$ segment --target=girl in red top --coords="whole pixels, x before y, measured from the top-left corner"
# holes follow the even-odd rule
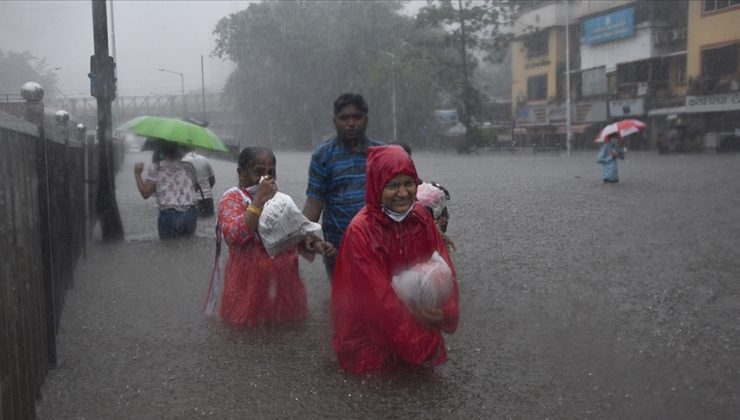
[[[360,373],[387,370],[399,364],[422,365],[437,365],[447,360],[444,342],[440,332],[453,333],[458,325],[458,289],[455,273],[445,245],[429,212],[415,201],[416,187],[420,183],[412,159],[398,145],[368,148],[366,188],[366,204],[350,223],[342,241],[333,277],[332,292],[332,308],[334,331],[333,346],[341,367],[353,373]],[[434,251],[438,251],[452,271],[453,291],[441,309],[407,309],[396,294],[391,283],[393,275],[430,259]]]
[[[307,315],[307,305],[306,292],[299,274],[298,263],[298,246],[294,246],[272,258],[268,256],[257,232],[259,216],[265,203],[274,196],[278,188],[275,182],[276,170],[276,158],[270,149],[250,147],[240,153],[237,170],[239,185],[228,190],[222,197],[218,211],[218,225],[229,247],[229,256],[225,267],[224,286],[220,311],[221,318],[228,324],[254,326],[304,319]],[[310,251],[330,255],[335,252],[333,246],[314,237],[308,237],[303,245]]]

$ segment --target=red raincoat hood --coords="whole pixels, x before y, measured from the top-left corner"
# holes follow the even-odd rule
[[[408,154],[404,151],[402,147],[394,145],[384,146],[369,147],[368,151],[366,181],[366,203],[368,211],[374,212],[381,210],[382,198],[382,192],[386,184],[395,177],[402,174],[412,176],[418,185],[420,183],[414,163]]]

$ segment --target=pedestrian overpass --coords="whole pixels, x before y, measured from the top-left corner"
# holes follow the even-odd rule
[[[188,117],[209,122],[208,128],[215,132],[224,142],[228,146],[234,146],[238,144],[237,139],[241,124],[234,111],[234,107],[225,96],[219,93],[212,93],[204,96],[199,94],[179,95],[162,95],[126,96],[115,99],[112,104],[114,127],[134,118],[145,115],[153,115],[167,117],[181,118]],[[90,97],[63,97],[45,99],[44,103],[51,107],[65,110],[87,127],[92,128],[97,126],[97,99]]]

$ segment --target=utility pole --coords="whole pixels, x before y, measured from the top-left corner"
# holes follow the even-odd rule
[[[461,55],[463,75],[463,104],[464,102],[463,122],[467,128],[469,128],[470,118],[470,111],[469,107],[470,103],[470,88],[467,61],[466,38],[466,33],[465,20],[463,14],[463,9],[462,0],[458,0],[459,9],[458,14],[460,23],[461,39]]]
[[[205,122],[207,121],[206,106],[205,94],[204,73],[204,66],[203,55],[201,54],[201,65],[202,97],[202,105],[203,121]]]
[[[117,60],[116,47],[115,26],[114,9],[114,4],[113,0],[108,0],[110,5],[111,31],[112,55],[114,62]],[[121,103],[121,98],[116,96],[115,105],[115,111],[112,115],[112,126],[116,127],[120,123]]]
[[[112,126],[111,127],[112,102],[116,96],[115,62],[108,54],[108,37],[106,0],[92,0],[94,47],[94,54],[91,58],[91,71],[89,75],[91,82],[91,95],[97,99],[97,113],[98,125],[97,134],[99,141],[99,165],[98,184],[96,202],[96,211],[101,224],[102,239],[107,242],[123,240],[123,229],[115,195],[115,179],[113,160]]]
[[[569,0],[565,0],[565,27],[566,49],[566,140],[567,156],[570,157],[571,153],[572,130],[571,123],[571,106],[570,67],[570,47],[569,24]]]
[[[367,48],[368,51],[372,51],[381,54],[387,55],[391,60],[391,78],[392,100],[392,112],[393,134],[393,140],[394,142],[398,140],[397,129],[397,111],[396,88],[396,72],[395,67],[396,55],[390,52],[371,48]]]
[[[460,23],[461,43],[461,53],[463,77],[463,123],[466,129],[465,136],[465,143],[462,149],[458,150],[467,153],[475,139],[473,133],[471,121],[472,103],[470,82],[469,78],[467,60],[466,32],[465,21],[465,17],[463,14],[464,8],[461,0],[458,0],[459,9],[458,14]]]

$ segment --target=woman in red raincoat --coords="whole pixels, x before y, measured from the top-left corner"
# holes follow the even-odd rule
[[[229,255],[225,269],[224,284],[220,313],[223,320],[229,324],[255,326],[304,319],[308,315],[306,291],[299,275],[298,256],[298,245],[294,246],[272,258],[267,253],[257,232],[258,219],[264,204],[275,195],[277,188],[275,181],[276,158],[270,149],[248,147],[241,151],[238,161],[239,186],[229,189],[222,197],[218,211],[218,225],[229,247]],[[306,250],[329,255],[335,251],[329,243],[310,236],[305,242]]]
[[[420,182],[412,160],[398,145],[368,148],[366,188],[366,204],[353,219],[343,237],[333,277],[332,292],[332,309],[334,329],[333,347],[342,368],[353,373],[386,371],[400,364],[419,365],[438,365],[446,360],[445,344],[440,332],[453,333],[458,325],[458,289],[455,273],[446,248],[430,214],[424,207],[415,203],[416,187]],[[440,254],[452,271],[453,287],[449,298],[441,309],[416,309],[411,313],[396,294],[391,283],[393,275],[412,266],[430,259],[435,250]]]

